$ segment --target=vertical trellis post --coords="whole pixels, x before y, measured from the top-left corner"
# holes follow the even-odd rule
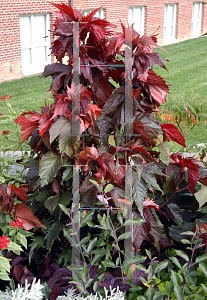
[[[73,22],[73,91],[75,102],[73,99],[72,106],[72,132],[71,139],[73,139],[73,143],[75,143],[80,134],[80,92],[79,71],[80,67],[79,58],[79,22]],[[73,212],[74,231],[78,234],[73,236],[75,245],[79,244],[80,235],[79,228],[80,220],[79,197],[79,166],[75,165],[73,167],[73,184],[72,188],[73,200],[72,208]],[[80,254],[77,248],[73,246],[72,249],[72,264],[75,265],[80,258]],[[74,279],[79,275],[75,268],[73,268],[72,273]]]
[[[131,29],[126,24],[125,39],[125,46],[126,44],[125,53],[125,134],[126,140],[130,136],[132,132],[133,112],[132,89],[132,34]],[[79,22],[73,22],[73,86],[74,88],[76,101],[72,104],[72,133],[71,137],[75,142],[80,133],[80,84],[79,77],[80,73],[79,50]],[[76,243],[77,245],[80,237],[79,227],[80,223],[79,184],[79,166],[73,165],[73,185],[72,189],[73,197],[73,220],[77,234],[73,236],[75,245]],[[132,219],[132,167],[126,164],[125,167],[125,199],[130,201],[131,205],[125,205],[126,219]],[[125,232],[131,232],[131,236],[125,240],[125,273],[127,276],[128,269],[131,264],[132,254],[132,225],[125,225]],[[80,259],[80,254],[76,247],[72,246],[72,264],[75,265],[76,261]],[[74,267],[73,272],[73,278],[79,275]]]
[[[125,131],[126,143],[128,139],[133,131],[132,127],[133,123],[133,113],[132,90],[132,35],[131,28],[126,23],[125,32]],[[126,164],[125,169],[125,199],[130,201],[131,205],[130,206],[125,204],[126,216],[126,220],[132,219],[132,169],[131,165]],[[130,261],[132,258],[132,225],[125,225],[125,233],[131,232],[130,237],[125,239],[125,274],[127,274],[130,265]]]

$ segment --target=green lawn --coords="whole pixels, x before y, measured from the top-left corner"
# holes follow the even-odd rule
[[[186,140],[187,145],[194,143],[207,143],[207,130],[205,123],[201,118],[207,119],[207,45],[207,36],[185,41],[163,47],[167,52],[167,53],[160,49],[156,48],[154,52],[158,52],[161,58],[168,59],[169,61],[164,62],[168,70],[168,72],[158,66],[154,66],[154,70],[157,74],[162,76],[170,86],[170,93],[167,98],[167,103],[163,104],[163,109],[171,111],[182,110],[187,118],[187,114],[184,107],[185,103],[191,112],[196,112],[197,116],[197,119],[200,119],[200,124],[197,124],[188,136]],[[183,128],[185,135],[191,127],[190,125]]]
[[[158,66],[154,66],[154,71],[165,79],[168,84],[172,85],[170,88],[170,93],[167,98],[168,102],[163,105],[163,110],[176,111],[183,111],[187,115],[183,105],[185,104],[189,107],[191,111],[196,112],[198,118],[202,119],[202,117],[207,119],[207,48],[207,37],[203,37],[191,40],[163,47],[167,52],[157,48],[154,51],[160,53],[160,57],[169,60],[169,62],[165,62],[168,72]],[[11,95],[12,97],[9,102],[15,111],[26,110],[39,110],[39,107],[44,105],[44,98],[52,104],[51,92],[45,93],[49,90],[52,78],[40,79],[38,75],[17,80],[0,83],[0,98],[4,95]],[[201,122],[195,126],[193,130],[188,136],[186,140],[188,145],[194,143],[207,143],[207,134],[205,122]],[[5,124],[0,124],[0,133],[4,130],[9,130],[14,134],[15,130],[15,126],[9,122]],[[6,114],[4,102],[1,99],[0,104],[0,113]],[[190,128],[190,126],[183,126],[184,134],[186,134]],[[0,143],[3,143],[1,135],[0,139]]]
[[[4,95],[13,96],[8,101],[11,105],[14,114],[13,119],[21,114],[21,111],[32,110],[36,110],[40,112],[40,107],[45,105],[45,99],[47,103],[53,103],[53,100],[51,96],[51,92],[45,92],[49,90],[52,80],[51,78],[40,78],[40,76],[33,76],[29,77],[22,78],[18,80],[9,81],[0,83],[0,98]],[[4,144],[9,145],[16,143],[8,140],[5,141],[5,137],[1,135],[2,131],[7,130],[11,131],[11,136],[17,139],[17,132],[16,130],[19,125],[17,126],[11,120],[2,125],[0,122],[0,146]],[[3,115],[8,114],[8,109],[5,105],[4,101],[0,100],[0,111]],[[16,149],[16,145],[14,145],[13,150]]]

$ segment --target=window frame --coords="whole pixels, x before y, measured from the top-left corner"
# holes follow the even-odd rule
[[[32,74],[37,74],[43,71],[45,65],[51,63],[51,58],[49,57],[50,51],[50,35],[49,37],[48,34],[50,27],[50,14],[48,13],[45,13],[41,14],[23,14],[19,15],[20,29],[20,38],[21,56],[21,60],[22,72],[23,76],[34,75]],[[45,39],[43,36],[41,41],[35,42],[33,38],[33,31],[35,28],[35,20],[34,18],[40,16],[44,16],[44,27],[45,25],[44,32],[45,32],[44,36],[47,36]],[[35,57],[35,49],[39,47],[45,47],[45,55],[44,66],[42,65],[37,65],[33,60]],[[29,18],[29,25],[30,39],[30,43],[28,40],[24,41],[24,33],[21,29],[23,25],[21,22],[22,17],[23,18]],[[25,50],[29,50],[30,54],[30,64],[26,66],[23,65],[23,51]]]
[[[128,13],[128,17],[129,25],[130,25],[134,24],[133,29],[136,30],[140,35],[140,36],[144,35],[145,31],[145,6],[130,6],[129,9]],[[140,11],[139,14],[140,16],[141,14],[141,21],[139,22],[134,22],[134,20],[136,17],[135,15],[136,9]],[[140,29],[137,30],[136,27]],[[136,25],[137,23],[137,27]]]
[[[202,13],[203,7],[202,2],[193,2],[192,14],[191,29],[191,38],[196,38],[200,36],[201,35],[201,31],[202,17]],[[194,8],[198,5],[199,7],[199,17],[196,21],[196,19],[194,19],[194,13],[195,15]],[[195,23],[199,24],[199,33],[194,31],[193,28]]]
[[[177,10],[178,4],[176,3],[171,3],[169,4],[165,4],[164,13],[164,22],[163,39],[163,44],[168,44],[177,42],[176,35],[177,17]],[[169,8],[172,7],[173,7],[173,15],[169,17]],[[172,33],[169,37],[168,32],[170,31],[170,27],[172,31]],[[173,22],[169,22],[170,18],[172,21]]]

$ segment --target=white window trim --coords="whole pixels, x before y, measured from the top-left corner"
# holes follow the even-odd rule
[[[43,72],[44,68],[45,67],[39,68],[36,66],[31,62],[31,65],[26,68],[25,69],[23,65],[22,67],[22,71],[24,77],[25,76],[36,74],[42,72]],[[45,65],[51,63],[51,58],[49,57],[50,51],[50,38],[49,36],[46,38],[42,37],[42,42],[40,46],[42,47],[46,47],[46,53],[45,57],[46,57]],[[21,51],[23,50],[30,49],[31,53],[31,57],[33,57],[33,54],[35,50],[35,45],[32,40],[31,43],[27,43],[26,45],[22,45],[21,43]],[[49,30],[50,26],[50,20],[49,13],[45,14],[35,14],[35,16],[45,16],[46,20],[46,26]],[[33,22],[33,18],[34,14],[30,14],[32,15],[20,15],[20,19],[22,17],[30,17],[31,30],[32,32]],[[21,31],[21,27],[20,25],[20,29]]]
[[[104,19],[104,9],[101,9],[97,11],[94,17],[101,18],[99,19]],[[90,13],[94,10],[96,9],[90,9],[88,10],[84,10],[84,15],[88,15]]]
[[[193,2],[192,18],[191,27],[191,38],[196,38],[200,36],[201,34],[201,29],[202,13],[202,2]],[[197,5],[199,5],[199,19],[198,17],[197,21],[193,19],[194,7]],[[194,21],[195,23],[199,23],[199,27],[200,29],[199,33],[197,33],[193,32],[193,25]]]
[[[176,30],[176,22],[177,8],[177,4],[173,3],[171,4],[165,4],[164,17],[164,23],[163,40],[163,44],[168,44],[175,43],[179,40],[175,38]],[[167,27],[169,27],[169,24],[167,22],[167,12],[170,6],[173,6],[174,13],[173,18],[173,23],[172,21],[171,26],[173,26],[173,37],[165,36],[165,32]]]
[[[145,6],[132,6],[134,7],[129,7],[129,12],[128,16],[129,20],[129,25],[132,26],[130,25],[134,24],[133,29],[135,29],[140,35],[140,36],[144,35],[145,23]],[[141,20],[138,22],[136,22],[135,17],[136,19],[135,13],[136,15],[136,9],[139,9],[141,14]],[[137,31],[136,27],[140,27],[139,28]]]

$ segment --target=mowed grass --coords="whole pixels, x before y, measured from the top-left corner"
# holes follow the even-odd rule
[[[164,103],[162,111],[164,112],[168,110],[172,112],[181,109],[185,112],[184,103],[185,104],[193,109],[190,110],[197,113],[197,119],[202,119],[203,118],[207,120],[207,36],[193,39],[163,47],[167,52],[157,48],[153,51],[159,53],[161,58],[168,59],[170,62],[164,61],[164,62],[168,70],[168,72],[156,65],[153,70],[159,75],[162,76],[170,87],[170,93],[167,97],[167,103]],[[204,121],[200,120],[195,126],[186,139],[186,144],[189,145],[195,143],[207,143],[207,126]],[[184,124],[183,129],[185,135],[191,129],[191,125],[186,126]],[[186,112],[184,117],[188,116]]]
[[[51,78],[40,78],[40,76],[33,76],[31,77],[26,77],[16,80],[4,82],[0,83],[0,98],[4,95],[12,96],[12,98],[8,99],[8,103],[10,103],[12,108],[17,115],[17,116],[21,114],[21,111],[34,110],[40,112],[40,107],[45,105],[45,101],[53,104],[53,100],[50,92],[45,92],[49,90],[52,80]],[[5,140],[1,133],[5,130],[11,131],[11,137],[17,138],[16,127],[15,122],[8,121],[7,123],[3,124],[0,123],[0,145],[4,144]],[[4,101],[0,99],[0,113],[4,115],[8,115],[8,109],[5,105]],[[11,141],[7,140],[5,144],[12,145]],[[0,116],[1,120],[5,119]]]
[[[202,116],[207,119],[207,36],[198,38],[162,47],[168,52],[166,52],[158,48],[153,51],[159,53],[161,58],[169,60],[164,62],[168,70],[168,72],[155,64],[154,70],[158,75],[162,76],[170,87],[170,93],[167,97],[167,103],[164,103],[163,108],[163,113],[167,110],[174,111],[182,109],[185,113],[184,104],[189,104],[196,112],[198,116]],[[17,80],[0,83],[0,98],[4,95],[11,95],[12,97],[9,102],[14,110],[17,111],[35,110],[40,111],[39,107],[44,106],[44,99],[51,104],[53,101],[51,96],[51,92],[45,92],[49,90],[52,79],[50,78],[40,78],[38,75]],[[207,143],[207,128],[204,122],[197,123],[186,139],[186,144],[189,145],[195,143]],[[4,130],[10,130],[14,136],[16,125],[9,122],[5,124],[0,124],[0,133]],[[3,101],[1,99],[0,104],[0,113],[6,114],[7,112]],[[185,136],[192,126],[183,124],[183,131]],[[0,144],[3,144],[2,136],[0,136]]]

